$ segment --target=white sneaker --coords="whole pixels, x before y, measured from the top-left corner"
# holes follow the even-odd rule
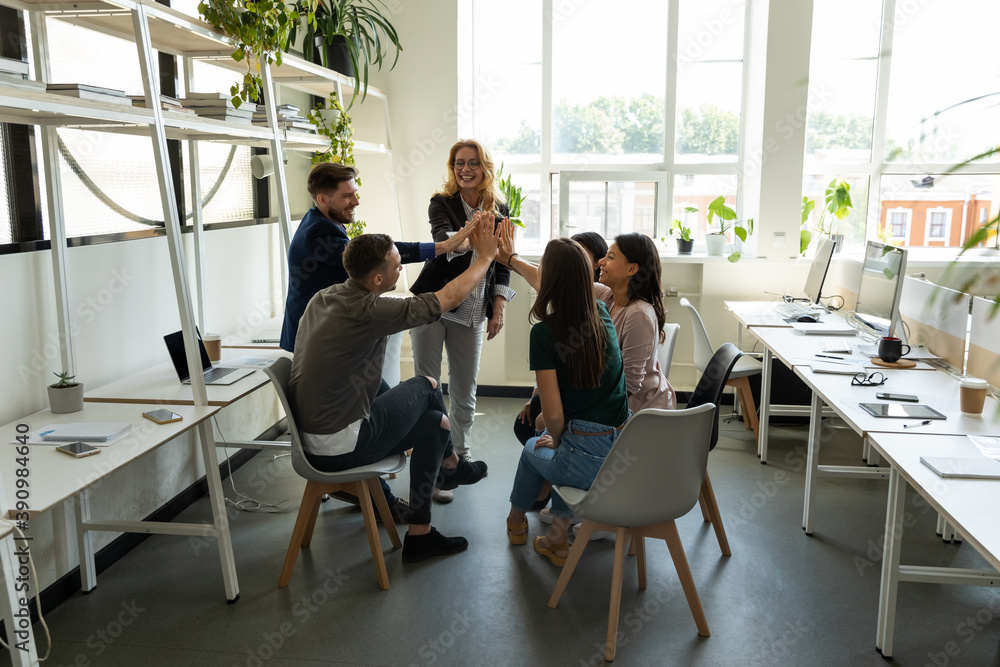
[[[594,541],[614,536],[616,534],[614,532],[606,531],[593,531],[590,536],[589,541]],[[573,530],[574,537],[578,536],[580,529],[580,525],[574,525]]]
[[[439,504],[448,504],[454,500],[454,492],[451,490],[444,490],[435,488],[432,494],[432,499]]]
[[[546,507],[539,512],[539,518],[542,523],[549,524],[553,523],[553,516],[550,508]],[[573,526],[579,525],[582,521],[582,517],[574,516],[570,522]]]

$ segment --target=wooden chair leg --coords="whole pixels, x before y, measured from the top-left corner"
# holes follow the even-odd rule
[[[639,535],[633,535],[632,539],[632,543],[635,547],[636,551],[636,559],[638,579],[638,590],[645,590],[647,586],[646,571],[646,566],[644,540],[643,536]]]
[[[710,632],[691,573],[674,520],[665,524],[665,539],[694,619],[700,636],[710,637]]]
[[[315,509],[312,511],[301,542],[302,549],[310,546],[316,523],[318,517],[319,503],[332,491],[339,489],[339,485],[332,485],[309,481],[307,483],[306,492],[319,499],[315,503]]]
[[[289,581],[299,552],[303,546],[309,526],[314,525],[319,506],[320,499],[323,493],[315,488],[321,485],[308,480],[302,499],[279,580],[279,587],[286,587]]]
[[[563,592],[564,592],[573,573],[588,543],[594,528],[594,522],[585,519],[580,525],[580,530],[573,544],[567,559],[547,606],[555,609]]]
[[[759,424],[751,388],[747,377],[732,379],[728,384],[737,389],[737,396],[741,404],[746,428],[752,429],[756,440],[759,440]]]
[[[615,561],[613,569],[608,628],[605,657],[607,661],[613,661],[615,657],[620,609],[622,582],[624,569],[625,553],[626,528],[619,526],[616,532]]]
[[[355,488],[360,501],[366,530],[378,581],[379,587],[384,590],[389,590],[388,576],[381,548],[377,524],[375,520],[368,480],[364,479],[355,482]]]
[[[400,539],[389,507],[385,495],[382,491],[380,485],[374,484],[373,481],[369,483],[369,488],[376,507],[389,536],[394,548],[402,548],[402,543]]]
[[[726,556],[731,556],[731,552],[721,515],[707,471],[701,489],[701,495],[705,500],[710,518],[718,540],[722,554]]]
[[[704,493],[700,493],[698,500],[704,521],[707,522],[711,521],[711,517],[706,506],[706,502],[704,497]]]

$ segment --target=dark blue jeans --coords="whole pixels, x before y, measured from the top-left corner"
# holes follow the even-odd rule
[[[419,376],[401,383],[376,397],[372,404],[369,418],[362,423],[355,449],[350,453],[334,456],[322,456],[308,455],[311,463],[319,470],[332,472],[375,463],[388,456],[412,449],[410,460],[410,492],[411,524],[430,524],[431,498],[442,459],[453,452],[450,431],[441,427],[441,417],[447,414],[440,386],[433,388],[427,378]]]

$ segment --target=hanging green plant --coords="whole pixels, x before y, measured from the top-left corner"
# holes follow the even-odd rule
[[[273,62],[280,66],[282,62],[282,54],[287,51],[290,29],[301,19],[300,9],[310,15],[315,12],[317,0],[302,0],[294,5],[287,5],[281,0],[202,0],[198,6],[199,14],[209,23],[232,39],[235,47],[232,57],[235,61],[245,63],[247,70],[244,75],[242,85],[234,84],[230,90],[233,105],[238,107],[248,99],[257,102],[262,101],[263,83],[260,73],[260,61]]]
[[[311,159],[312,164],[323,162],[333,162],[356,167],[356,163],[353,153],[354,144],[352,118],[346,113],[335,92],[332,92],[325,102],[317,103],[307,116],[308,120],[317,128],[317,133],[328,138],[331,145],[324,151],[315,153]],[[361,178],[356,178],[357,186],[361,186]]]

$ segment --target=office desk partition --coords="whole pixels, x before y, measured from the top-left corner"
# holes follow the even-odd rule
[[[940,477],[920,462],[920,456],[967,457],[981,456],[977,448],[964,436],[938,436],[910,433],[904,434],[872,433],[871,444],[891,466],[881,576],[876,646],[886,658],[892,656],[897,588],[900,581],[985,586],[1000,586],[1000,510],[1000,480],[945,479]],[[981,570],[900,565],[900,550],[903,533],[905,490],[908,483],[936,510],[961,532],[969,543],[987,560],[994,570]]]
[[[227,598],[233,602],[239,595],[218,465],[211,442],[203,438],[208,419],[218,412],[219,407],[176,406],[171,409],[183,417],[182,421],[165,424],[157,424],[141,416],[141,412],[156,409],[158,405],[85,403],[83,411],[67,414],[52,414],[47,409],[0,427],[0,453],[3,457],[0,473],[3,495],[0,499],[0,508],[5,516],[14,517],[13,508],[17,508],[17,467],[14,463],[18,448],[12,442],[24,429],[22,424],[32,431],[48,425],[78,422],[125,422],[133,424],[135,431],[117,442],[100,448],[100,454],[77,458],[58,452],[55,445],[29,445],[29,496],[27,500],[31,515],[47,511],[71,497],[76,497],[76,515],[82,589],[88,591],[96,586],[93,545],[90,533],[94,531],[147,533],[214,537],[218,539]],[[105,521],[91,520],[88,494],[90,489],[111,473],[195,427],[199,430],[214,517],[212,523],[147,522],[133,520]]]
[[[994,302],[977,296],[973,301],[969,347],[967,373],[972,376],[985,379],[995,388],[1000,388],[1000,312],[994,313]]]

